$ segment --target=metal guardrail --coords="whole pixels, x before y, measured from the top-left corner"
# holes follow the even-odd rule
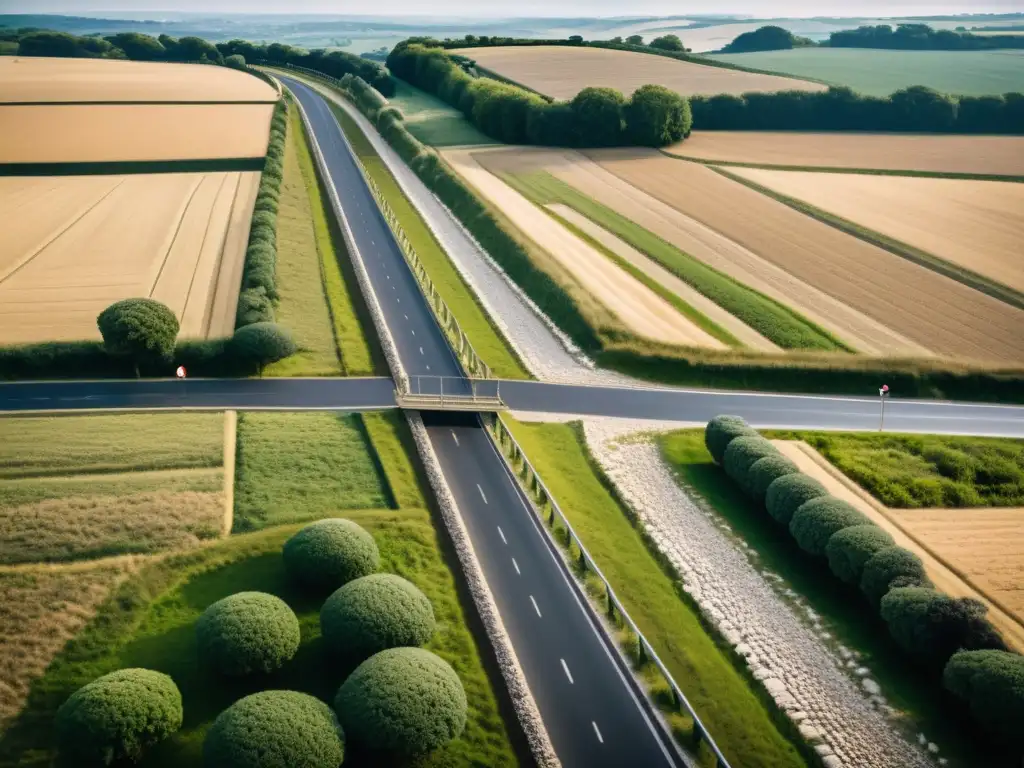
[[[641,664],[649,662],[654,664],[670,688],[674,705],[693,719],[692,749],[696,750],[703,741],[715,758],[715,768],[731,767],[668,669],[658,656],[623,606],[611,586],[571,525],[552,494],[527,458],[525,453],[499,415],[495,414],[492,420],[487,420],[488,428],[509,464],[510,468],[531,500],[543,523],[553,528],[557,520],[566,531],[568,539],[564,546],[569,550],[569,543],[575,544],[579,553],[577,564],[582,570],[592,572],[601,582],[605,591],[606,610],[610,619],[618,617],[637,638],[637,661]],[[545,507],[549,512],[544,515]]]
[[[433,409],[481,412],[489,412],[504,410],[506,406],[500,397],[500,381],[496,379],[469,379],[461,377],[453,377],[418,375],[409,375],[407,391],[395,393],[399,407],[420,410],[429,410]]]

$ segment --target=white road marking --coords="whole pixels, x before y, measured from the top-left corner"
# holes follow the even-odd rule
[[[419,349],[420,354],[423,355],[424,355],[424,351],[422,346],[420,346]]]
[[[566,675],[570,683],[570,684],[574,684],[574,681],[570,671],[564,659],[560,659],[561,664]]]
[[[429,365],[427,365],[426,368],[427,371],[430,371],[431,369]]]
[[[519,567],[515,559],[516,558],[512,558],[513,565],[517,573],[517,574],[521,575],[521,572]]]
[[[404,314],[404,319],[408,320],[409,319],[407,314]]]
[[[503,542],[507,545],[507,540],[500,526],[498,526],[497,529],[501,538]]]
[[[542,615],[533,596],[531,595],[530,594],[530,599],[536,612],[538,616],[542,618]]]
[[[597,722],[592,721],[592,725],[598,740],[602,745],[604,742],[602,735],[596,723]]]
[[[411,331],[413,336],[417,335],[415,334],[415,330],[413,330]]]
[[[396,298],[396,302],[400,304],[400,298]]]
[[[485,504],[488,504],[487,499],[479,483],[476,485]]]

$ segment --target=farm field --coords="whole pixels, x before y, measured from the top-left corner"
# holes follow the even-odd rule
[[[240,271],[258,183],[259,173],[168,174],[116,176],[0,177],[0,200],[5,210],[17,214],[0,249],[0,343],[12,343],[100,338],[95,317],[114,300],[146,295],[167,304],[180,319],[182,336],[203,338],[231,334],[240,282]]]
[[[829,332],[858,352],[920,357],[930,354],[930,350],[885,326],[765,259],[754,250],[707,226],[616,175],[585,155],[573,151],[516,148],[475,153],[475,157],[491,172],[516,174],[521,180],[542,170],[647,231],[642,248],[649,256],[664,250],[663,242],[784,306]],[[658,258],[662,264],[676,271],[682,266],[678,252]],[[835,344],[825,345],[806,339],[802,345],[835,350]],[[749,300],[741,298],[740,305],[750,304]],[[639,240],[633,246],[641,247]]]
[[[225,476],[225,445],[233,458],[234,414],[199,413],[0,418],[0,552],[0,564],[65,561],[193,547],[200,541],[218,537],[225,528],[225,506],[233,479]]]
[[[404,125],[415,138],[428,145],[440,147],[444,146],[490,144],[495,143],[492,139],[481,132],[458,110],[425,92],[401,80],[396,78],[396,94],[388,99],[389,104],[400,109],[404,116]]]
[[[584,47],[546,46],[464,49],[453,51],[469,57],[485,68],[556,99],[570,99],[585,87],[599,86],[616,88],[628,96],[642,85],[656,83],[687,95],[778,91],[785,90],[824,90],[825,86],[807,81],[693,64],[655,55]]]
[[[814,287],[937,354],[990,363],[1018,363],[1024,359],[1024,312],[1000,301],[829,226],[699,164],[682,161],[647,150],[597,150],[586,154],[608,171]]]
[[[0,104],[20,103],[79,102],[261,102],[273,104],[279,98],[276,90],[259,78],[225,67],[170,63],[37,57],[2,57],[0,61]]]
[[[586,242],[572,233],[510,186],[483,168],[477,160],[478,153],[467,150],[451,150],[443,154],[465,180],[499,209],[523,232],[549,253],[574,280],[608,309],[630,330],[640,336],[670,344],[720,349],[726,346],[685,318],[670,304]]]
[[[913,85],[925,85],[943,92],[961,95],[977,95],[998,94],[1024,90],[1024,68],[1018,51],[897,51],[874,49],[805,48],[799,49],[733,54],[713,54],[708,57],[715,60],[796,77],[811,77],[831,84],[848,86],[862,93],[878,96],[887,96],[896,90]]]
[[[1024,136],[984,136],[830,133],[747,131],[695,131],[687,140],[664,149],[676,155],[705,160],[768,166],[814,167],[993,175],[1024,176]]]
[[[745,168],[734,168],[731,172],[782,194],[802,201],[996,281],[1019,291],[1024,291],[1024,265],[1020,257],[1020,244],[1024,236],[1024,184],[1005,182],[818,173]]]

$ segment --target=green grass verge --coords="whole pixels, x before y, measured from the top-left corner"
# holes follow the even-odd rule
[[[295,525],[242,536],[190,553],[147,564],[103,605],[95,621],[70,642],[32,687],[26,708],[0,740],[0,765],[24,767],[50,765],[53,759],[52,721],[55,710],[72,691],[99,675],[124,667],[145,667],[171,674],[183,694],[185,721],[182,730],[145,756],[139,765],[164,768],[202,765],[203,738],[214,717],[238,698],[265,687],[304,691],[330,702],[348,671],[326,661],[317,621],[323,596],[313,597],[295,588],[284,572],[279,547],[301,526]],[[459,601],[453,575],[443,559],[429,513],[411,509],[355,511],[345,515],[373,532],[382,556],[381,570],[396,573],[415,583],[430,598],[439,627],[427,647],[452,664],[464,685],[469,703],[469,719],[462,737],[421,759],[388,761],[392,766],[509,766],[517,763],[491,687]],[[266,678],[226,681],[198,663],[194,623],[206,606],[223,597],[244,590],[266,591],[285,599],[299,617],[303,640],[297,656],[277,674]],[[351,752],[346,758],[346,766],[380,765]]]
[[[795,747],[782,736],[767,708],[724,652],[707,633],[694,608],[683,598],[676,577],[667,570],[646,543],[638,525],[632,522],[590,460],[577,425],[521,424],[509,419],[505,421],[534,465],[635,622],[672,673],[715,740],[734,766],[798,766],[806,764]],[[687,729],[677,715],[672,724],[675,730]]]
[[[509,346],[505,342],[473,294],[417,212],[408,201],[388,169],[354,120],[339,106],[330,104],[353,148],[369,175],[375,182],[395,213],[440,295],[454,314],[476,351],[497,377],[515,379],[530,378],[528,374]]]
[[[934,255],[795,198],[788,196],[721,168],[708,166],[719,174],[780,202],[800,212],[850,235],[876,246],[1013,306],[1024,309],[1024,294],[1010,287]]]
[[[275,309],[276,321],[292,332],[299,347],[297,354],[266,367],[264,374],[272,377],[341,375],[342,369],[321,273],[322,269],[317,237],[314,227],[311,201],[299,162],[298,147],[303,140],[301,119],[296,109],[291,109],[284,158],[284,171],[280,194],[277,221],[277,246],[276,279],[279,301]]]
[[[669,433],[658,439],[662,454],[684,487],[700,496],[728,526],[734,534],[756,552],[759,567],[784,578],[781,587],[791,589],[806,601],[807,606],[823,618],[836,641],[860,654],[860,660],[871,669],[872,675],[882,686],[889,705],[908,716],[906,727],[912,737],[921,731],[940,746],[942,755],[959,768],[981,765],[1007,767],[1014,764],[992,750],[989,740],[980,738],[970,730],[970,725],[933,675],[907,664],[905,654],[890,640],[886,625],[866,605],[858,590],[848,587],[832,576],[827,567],[807,556],[796,544],[785,527],[775,523],[765,511],[756,508],[714,462],[704,446],[703,431],[691,429]]]
[[[737,282],[691,257],[625,217],[588,197],[546,171],[520,174],[500,174],[504,180],[536,204],[562,203],[574,209],[651,258],[765,337],[783,348],[832,351],[851,350],[838,339],[783,305]]]
[[[233,532],[237,533],[288,523],[338,515],[344,510],[381,508],[389,503],[385,482],[371,454],[357,415],[340,415],[328,412],[249,412],[238,415],[238,427],[234,519]]]
[[[805,440],[841,471],[887,506],[901,508],[957,507],[965,508],[990,506],[1011,507],[1024,505],[1024,440],[927,435],[797,432],[772,432],[773,437]]]
[[[47,500],[80,497],[121,497],[142,494],[173,494],[185,492],[217,493],[224,490],[223,471],[219,468],[199,470],[191,469],[142,472],[80,474],[68,476],[38,476],[0,479],[0,509],[35,503]]]
[[[364,413],[360,416],[368,439],[373,448],[387,484],[390,497],[399,508],[412,507],[423,508],[427,506],[430,495],[428,482],[417,465],[409,458],[416,455],[416,447],[410,430],[403,414],[396,410]]]
[[[389,104],[399,108],[405,117],[404,123],[409,132],[420,141],[428,145],[441,147],[446,146],[491,144],[495,142],[476,128],[461,112],[435,97],[402,80],[395,78],[396,86],[396,94],[388,99]]]

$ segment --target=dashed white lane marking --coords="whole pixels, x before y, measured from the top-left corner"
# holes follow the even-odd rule
[[[500,526],[498,526],[497,529],[501,538],[503,542],[507,545],[507,540]]]
[[[530,600],[538,616],[538,617],[542,618],[542,615],[536,602],[533,596],[531,594],[530,596]]]
[[[517,573],[517,574],[521,575],[521,572],[519,567],[515,559],[516,558],[512,558],[513,565]]]
[[[574,681],[570,671],[564,659],[560,659],[561,664],[566,675],[570,683],[570,684],[574,684]]]
[[[597,722],[592,721],[592,725],[595,732],[597,739],[602,745],[604,742],[602,735],[596,723]]]
[[[415,334],[415,330],[413,330],[411,331],[413,336],[417,335]]]
[[[427,372],[428,371],[432,370],[431,369],[431,368],[428,364],[426,367]]]
[[[405,320],[408,320],[409,319],[407,314],[405,314],[403,315]]]
[[[400,298],[396,298],[396,302],[400,304]]]
[[[419,349],[420,354],[423,355],[424,355],[424,351],[422,346],[420,346]]]
[[[479,483],[478,482],[477,487],[479,492],[485,504],[488,504],[487,499]]]
[[[455,431],[451,431],[452,437],[458,447],[460,445],[457,436],[454,432]]]

